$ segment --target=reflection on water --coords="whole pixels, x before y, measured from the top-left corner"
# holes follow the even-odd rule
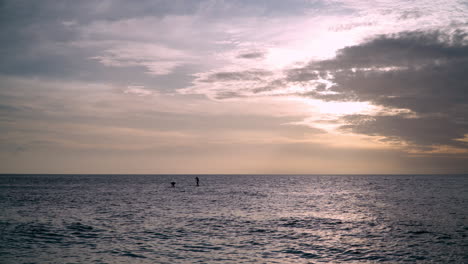
[[[413,261],[441,263],[468,263],[468,177],[462,176],[289,176],[269,175],[257,176],[200,175],[200,187],[196,187],[195,176],[67,175],[44,175],[40,176],[2,175],[0,179],[0,256],[2,263],[238,263],[311,263],[320,262],[337,263],[394,262]],[[175,188],[170,187],[171,180],[177,183]]]

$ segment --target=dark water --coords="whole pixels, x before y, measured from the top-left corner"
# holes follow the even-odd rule
[[[409,262],[432,263],[468,263],[468,176],[296,176],[250,175],[200,176],[200,187],[195,186],[195,176],[120,175],[0,175],[0,263],[321,263],[370,263],[381,262],[394,263]],[[177,182],[175,189],[170,187],[171,180]]]

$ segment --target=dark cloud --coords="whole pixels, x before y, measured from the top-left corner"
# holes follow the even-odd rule
[[[220,100],[224,99],[239,98],[245,97],[245,96],[238,92],[232,91],[220,91],[219,93],[218,91],[215,97],[216,99]]]
[[[466,143],[454,139],[463,138],[464,134],[468,132],[468,124],[458,123],[449,117],[435,117],[433,116],[414,118],[402,115],[398,116],[379,116],[357,115],[350,115],[343,118],[349,125],[342,126],[341,129],[350,131],[355,133],[359,133],[376,136],[385,136],[389,140],[399,141],[404,140],[417,145],[427,146],[434,145],[449,145],[461,147],[467,147]]]
[[[254,59],[263,58],[265,57],[265,53],[263,52],[250,52],[248,53],[243,53],[239,55],[238,54],[238,58],[247,59]]]
[[[282,80],[277,79],[272,81],[266,82],[267,84],[263,86],[253,89],[252,88],[252,92],[256,94],[259,93],[267,92],[280,89],[284,87],[286,83]]]
[[[17,1],[0,1],[0,55],[2,59],[0,63],[0,75],[6,76],[35,77],[46,79],[100,82],[112,83],[119,85],[127,85],[133,83],[143,83],[149,87],[159,87],[163,90],[173,91],[175,89],[185,87],[190,84],[194,77],[190,75],[195,71],[190,64],[177,67],[178,74],[175,78],[174,73],[158,76],[147,74],[147,69],[143,66],[110,67],[102,64],[92,58],[105,52],[106,46],[84,46],[76,45],[87,38],[83,35],[82,28],[97,21],[112,21],[123,19],[153,16],[181,15],[195,13],[201,1],[187,1],[186,5],[182,5],[182,1],[147,1],[141,2],[137,5],[126,1],[47,1],[35,2],[19,0]]]
[[[387,71],[372,70],[370,71],[342,71],[334,73],[333,81],[338,85],[330,87],[331,91],[339,93],[341,97],[355,100],[366,101],[370,101],[376,104],[394,108],[402,108],[409,109],[418,113],[446,113],[454,108],[461,106],[466,105],[468,98],[466,91],[468,84],[468,77],[465,72],[468,67],[468,60],[462,61],[456,61],[448,62],[443,65],[431,65],[418,68],[414,67],[406,69]]]
[[[382,35],[356,46],[346,47],[338,51],[336,57],[332,59],[321,61],[312,61],[307,66],[295,69],[291,71],[292,76],[297,72],[335,71],[340,70],[370,68],[372,69],[386,67],[421,67],[431,65],[441,65],[448,62],[466,59],[468,55],[467,38],[468,34],[462,30],[457,30],[452,33],[444,33],[439,31],[427,32],[405,32],[389,35]],[[311,80],[310,75],[300,81],[306,81]]]
[[[0,11],[2,14],[0,21],[10,24],[30,24],[36,22],[43,23],[47,21],[73,20],[79,23],[89,23],[96,19],[109,21],[148,16],[185,15],[195,13],[206,0],[179,0],[175,1],[155,0],[142,0],[137,4],[123,0],[114,0],[110,1],[106,0],[97,2],[92,0],[75,1],[71,0],[65,0],[61,1],[53,0],[36,1],[18,0],[4,0],[0,2]]]
[[[1,104],[0,105],[0,113],[7,113],[16,112],[20,110],[18,107],[9,105]]]
[[[411,118],[404,115],[383,115],[371,118],[367,116],[349,116],[344,119],[349,123],[343,128],[358,133],[373,135],[379,135],[424,145],[446,144],[459,146],[464,144],[454,139],[465,137],[468,132],[468,54],[468,35],[465,31],[456,30],[450,33],[444,33],[439,31],[427,32],[407,32],[391,35],[383,35],[362,44],[341,49],[334,59],[312,62],[304,67],[288,71],[288,81],[307,82],[324,78],[335,84],[328,88],[326,93],[316,90],[303,95],[329,101],[366,101],[391,109],[407,109],[414,113]]]
[[[399,17],[400,20],[415,19],[419,18],[423,16],[422,12],[421,12],[418,10],[412,10],[408,11],[403,11]]]
[[[281,14],[288,15],[323,6],[320,1],[294,0],[285,5],[282,0],[266,1],[253,1],[240,0],[232,1],[188,0],[167,1],[163,0],[143,0],[136,4],[132,2],[123,0],[107,1],[97,1],[88,0],[78,1],[66,0],[62,1],[50,0],[38,1],[14,0],[2,0],[0,4],[0,55],[2,59],[0,63],[0,74],[9,76],[40,77],[48,79],[59,79],[87,81],[101,81],[123,83],[129,83],[136,82],[151,86],[167,87],[171,90],[188,86],[194,78],[189,76],[197,71],[189,65],[181,65],[182,69],[177,68],[178,76],[150,76],[144,66],[113,67],[103,65],[97,61],[90,59],[104,53],[109,46],[96,46],[76,45],[83,41],[114,41],[117,36],[95,35],[86,33],[82,30],[91,27],[97,23],[105,24],[128,19],[155,18],[165,19],[169,16],[185,16],[200,15],[207,21],[214,22],[231,17],[262,15],[268,16]],[[239,55],[246,59],[260,58],[261,52],[252,52]],[[120,40],[125,39],[124,34]],[[172,46],[178,44],[171,42]]]
[[[292,69],[287,71],[287,76],[286,80],[290,82],[300,82],[312,80],[315,80],[319,78],[319,74],[315,70],[308,68],[295,68],[297,69]]]
[[[245,71],[239,71],[219,72],[213,73],[204,78],[203,78],[198,81],[203,82],[215,82],[238,81],[260,81],[264,77],[272,75],[272,73],[268,71],[260,70],[249,70]]]
[[[325,101],[357,101],[352,99],[352,97],[337,93],[324,93],[317,90],[313,90],[315,91],[311,91],[304,93],[297,94],[295,95],[311,97]],[[320,90],[322,86],[320,84],[319,87]]]

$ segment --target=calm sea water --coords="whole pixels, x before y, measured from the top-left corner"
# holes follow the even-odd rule
[[[310,175],[306,176],[270,175],[198,175],[201,186],[195,187],[195,175],[0,175],[0,263],[321,263],[373,263],[377,262],[468,263],[468,176],[441,175],[437,176]],[[171,188],[170,181],[176,181],[176,188]]]

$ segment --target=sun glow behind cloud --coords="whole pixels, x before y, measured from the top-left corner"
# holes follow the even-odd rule
[[[374,115],[380,112],[382,108],[373,105],[368,102],[329,102],[315,99],[300,97],[290,97],[287,99],[301,105],[305,109],[309,109],[309,116],[302,121],[291,123],[297,125],[304,125],[325,130],[329,133],[340,134],[344,133],[336,130],[341,126],[345,124],[340,118],[346,115],[361,114],[365,114]]]

